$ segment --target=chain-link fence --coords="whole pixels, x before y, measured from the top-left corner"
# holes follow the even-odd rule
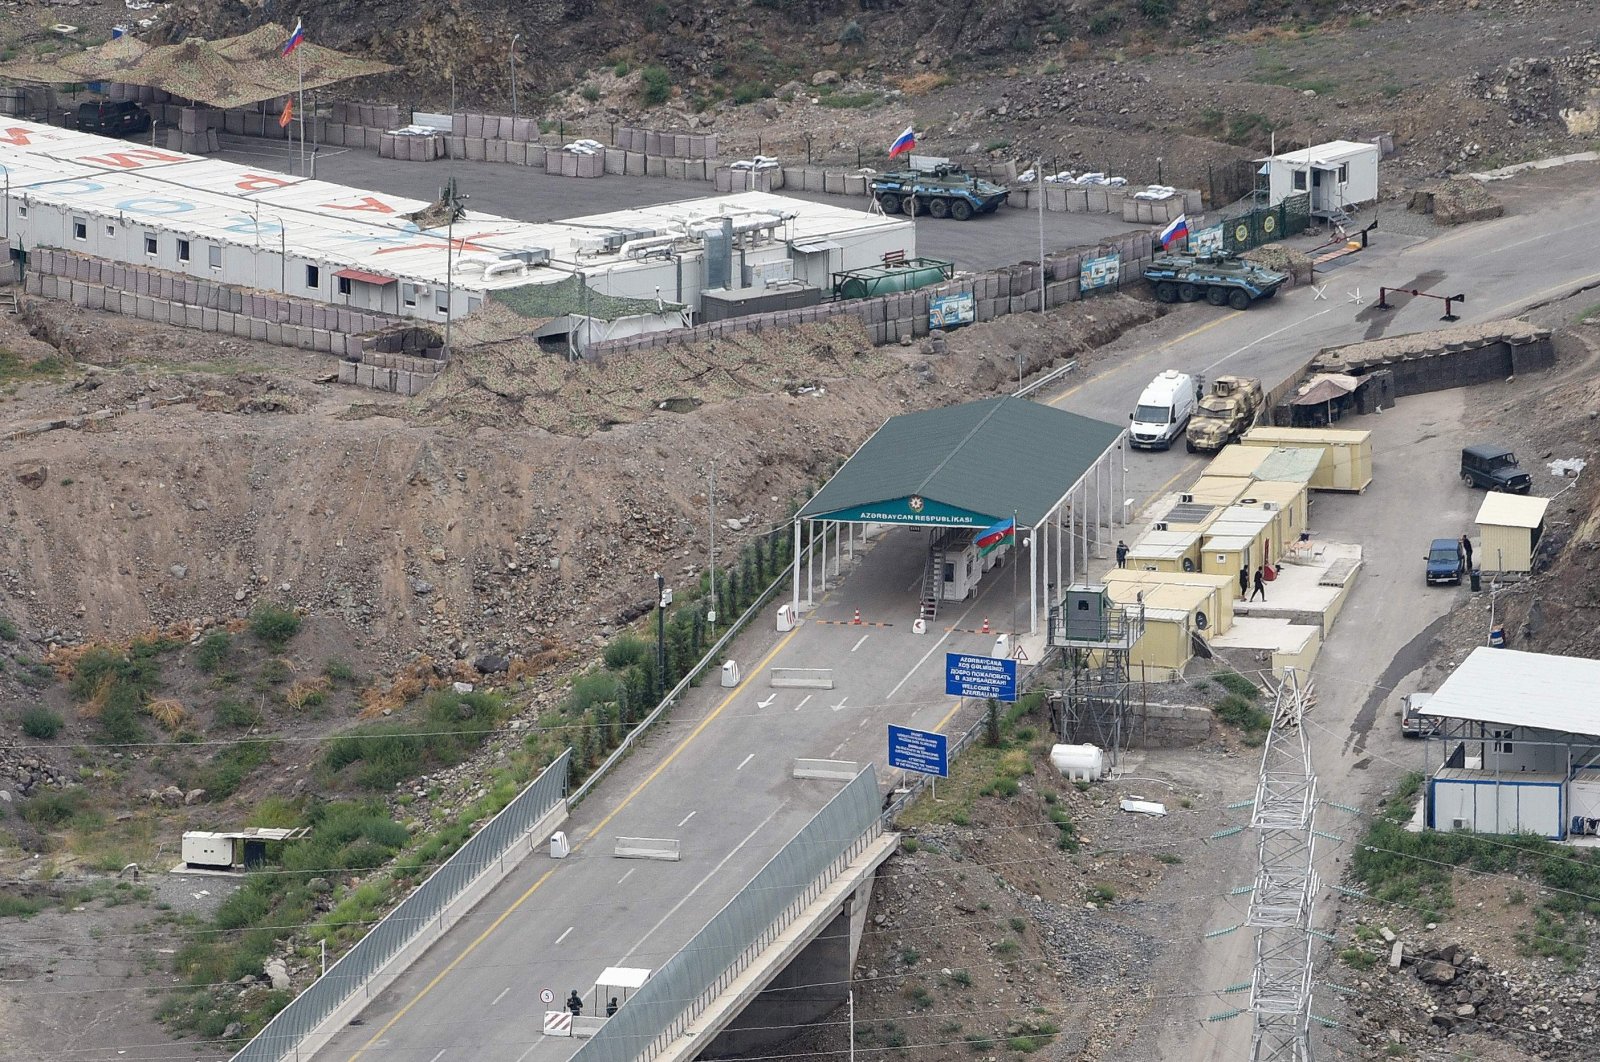
[[[376,975],[436,919],[493,864],[515,857],[510,851],[532,827],[564,799],[570,749],[546,767],[544,771],[335,964],[283,1010],[233,1058],[234,1062],[276,1062],[295,1053],[303,1040]]]
[[[868,766],[849,783],[692,939],[668,961],[572,1056],[572,1062],[637,1062],[654,1058],[681,1034],[882,832],[878,785],[873,767]]]

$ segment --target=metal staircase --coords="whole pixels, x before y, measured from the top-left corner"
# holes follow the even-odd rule
[[[919,615],[925,622],[936,619],[942,595],[943,574],[945,565],[947,532],[934,536],[929,548],[922,582]]]

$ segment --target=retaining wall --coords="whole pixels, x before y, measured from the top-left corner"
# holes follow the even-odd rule
[[[1210,739],[1215,717],[1209,708],[1158,704],[1147,704],[1143,708],[1133,707],[1131,721],[1128,729],[1130,746],[1135,748],[1160,749],[1191,747]]]

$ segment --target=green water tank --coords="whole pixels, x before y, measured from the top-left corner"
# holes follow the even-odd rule
[[[880,267],[856,271],[840,283],[838,290],[840,298],[857,299],[913,290],[941,283],[949,277],[948,264],[941,262],[930,262],[926,264],[909,264],[904,267]]]

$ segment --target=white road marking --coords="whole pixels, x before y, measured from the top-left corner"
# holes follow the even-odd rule
[[[787,804],[786,800],[779,805],[747,835],[690,890],[682,896],[676,904],[649,930],[639,940],[618,962],[624,962],[637,952],[651,936],[670,920],[695,893],[718,874],[735,855],[767,826]]]
[[[691,811],[678,825],[680,828],[685,825],[693,818],[697,811]]]
[[[830,757],[837,756],[839,752],[843,749],[848,740],[847,738],[845,741],[841,741],[830,753]]]
[[[618,881],[617,884],[620,885],[626,881],[628,877],[632,875],[637,868],[632,868],[625,873]]]
[[[837,712],[843,709],[847,705],[844,703],[848,700],[848,696],[842,697],[839,702],[831,706],[832,711]]]
[[[805,705],[814,696],[808,694],[797,704],[794,710],[797,712],[801,710]]]
[[[429,1061],[432,1062],[438,1062],[438,1060],[444,1056],[446,1050],[442,1049]]]
[[[944,647],[946,643],[946,639],[939,639],[930,648],[892,689],[885,696],[884,701],[892,701],[898,691],[927,661],[934,653]],[[970,608],[957,622],[962,622],[972,610]]]
[[[743,766],[747,765],[754,757],[754,753],[751,753],[744,758],[735,770],[742,770]]]
[[[576,927],[569,927],[556,939],[555,944],[560,945],[572,931]]]
[[[547,1037],[541,1035],[540,1039],[534,1042],[523,1054],[519,1056],[516,1062],[523,1062]]]
[[[1290,330],[1304,327],[1310,320],[1332,311],[1330,307],[1256,338],[1250,342],[1204,367],[1202,371],[1208,373],[1213,369],[1263,341]]]
[[[507,986],[497,995],[491,1003],[491,1007],[495,1005],[510,991],[510,986]]]
[[[765,709],[775,702],[776,698],[776,695],[769,695],[769,697],[764,700],[756,702],[759,709]]]
[[[870,634],[863,634],[851,650],[852,653],[859,649],[870,636]]]

